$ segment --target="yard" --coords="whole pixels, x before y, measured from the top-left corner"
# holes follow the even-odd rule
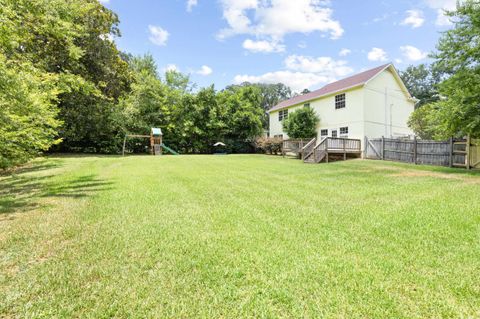
[[[440,318],[480,317],[480,173],[376,161],[357,160],[327,164],[309,165],[296,160],[258,155],[230,155],[226,156],[104,157],[100,156],[52,157],[35,161],[12,176],[0,176],[0,317],[66,317],[98,318],[193,317],[214,318],[225,317]]]

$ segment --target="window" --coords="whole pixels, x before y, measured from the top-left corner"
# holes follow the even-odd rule
[[[286,110],[280,110],[279,113],[279,118],[278,116],[279,121],[281,121],[288,118],[288,109],[284,109]]]
[[[310,103],[306,103],[305,102],[304,107],[310,107]]]
[[[332,133],[332,138],[337,138],[338,137],[337,132],[337,130],[332,130],[332,131],[331,135]]]
[[[280,135],[274,135],[274,138],[282,138],[283,140],[283,134],[278,134]]]
[[[347,138],[348,136],[348,127],[341,127],[340,130],[340,137],[344,137]]]
[[[346,97],[344,92],[343,94],[337,95],[335,97],[335,109],[338,109],[345,108],[346,104]]]
[[[328,136],[328,129],[322,129],[320,132],[321,137]]]

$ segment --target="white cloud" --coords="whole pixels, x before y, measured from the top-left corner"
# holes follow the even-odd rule
[[[111,1],[109,0],[99,0],[100,3],[105,4],[107,4]]]
[[[403,60],[399,58],[396,58],[395,61],[395,63],[399,64],[403,63]]]
[[[259,76],[245,75],[239,75],[235,76],[234,81],[235,84],[240,84],[244,82],[259,83],[266,83],[270,84],[283,83],[291,88],[294,92],[300,92],[306,88],[310,88],[317,85],[328,82],[328,78],[324,76],[319,75],[312,73],[307,73],[287,71],[277,71],[275,72],[270,72]]]
[[[406,13],[406,18],[400,23],[403,25],[408,25],[412,27],[412,28],[416,28],[421,27],[424,23],[425,21],[424,16],[422,11],[418,10],[407,10]]]
[[[353,72],[353,69],[347,66],[347,62],[340,60],[336,61],[330,57],[318,57],[316,58],[307,56],[291,55],[286,58],[284,62],[287,69],[307,73],[311,73],[320,74],[327,77],[332,78],[341,77]]]
[[[352,52],[350,51],[352,50],[346,48],[342,49],[339,53],[339,56],[343,56],[343,57],[348,55]]]
[[[347,75],[354,71],[348,66],[346,61],[337,61],[329,57],[309,57],[305,56],[291,55],[284,60],[285,70],[270,72],[260,75],[239,75],[235,76],[234,81],[237,85],[243,82],[262,83],[269,83],[273,84],[281,82],[292,88],[293,91],[299,92],[306,88],[311,89],[317,88],[319,85],[329,83]]]
[[[451,11],[456,9],[456,4],[457,0],[424,0],[427,5],[432,9],[436,10],[437,14],[436,25],[443,26],[450,25],[452,24],[448,16],[445,15],[445,10]]]
[[[332,39],[336,39],[342,36],[344,31],[339,22],[333,19],[333,10],[328,7],[329,1],[323,0],[271,0],[267,1],[263,0],[221,0],[223,8],[223,18],[227,21],[228,27],[221,30],[217,35],[218,39],[222,40],[232,36],[244,34],[253,35],[261,40],[267,40],[271,42],[281,43],[285,35],[293,33],[303,33],[320,32],[323,34],[329,34]]]
[[[374,47],[369,53],[368,51],[368,60],[373,61],[387,61],[388,59],[387,54],[383,49]]]
[[[150,35],[149,40],[154,44],[160,46],[165,46],[167,41],[169,37],[169,32],[158,26],[148,25]]]
[[[196,72],[196,73],[203,76],[207,76],[213,73],[213,72],[212,68],[208,67],[210,66],[204,65]]]
[[[428,52],[423,52],[419,49],[413,46],[407,45],[405,46],[401,46],[400,48],[403,54],[408,60],[413,61],[418,61],[424,59],[428,56]]]
[[[198,1],[196,0],[188,0],[187,3],[187,11],[190,12],[192,11],[193,7],[198,5]]]
[[[268,53],[277,52],[281,52],[285,51],[285,46],[282,44],[277,43],[279,42],[271,41],[271,42],[264,40],[254,41],[250,39],[246,39],[243,43],[243,48],[250,51],[255,53],[259,52]]]

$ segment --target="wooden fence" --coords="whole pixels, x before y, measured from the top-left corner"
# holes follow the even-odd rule
[[[480,168],[480,140],[470,139],[451,139],[447,141],[435,141],[412,139],[414,140],[401,139],[381,138],[373,139],[365,138],[364,153],[364,158],[386,160],[403,162],[417,164],[435,165],[453,167],[476,168]]]

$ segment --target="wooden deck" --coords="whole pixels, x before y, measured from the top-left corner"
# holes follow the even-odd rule
[[[321,139],[313,138],[307,142],[304,140],[285,140],[283,144],[284,147],[282,152],[284,155],[288,153],[293,153],[300,157],[305,163],[319,163],[323,161],[328,163],[329,161],[336,160],[346,160],[350,158],[356,158],[361,157],[362,151],[361,144],[361,140],[357,139],[338,138],[325,137]]]

